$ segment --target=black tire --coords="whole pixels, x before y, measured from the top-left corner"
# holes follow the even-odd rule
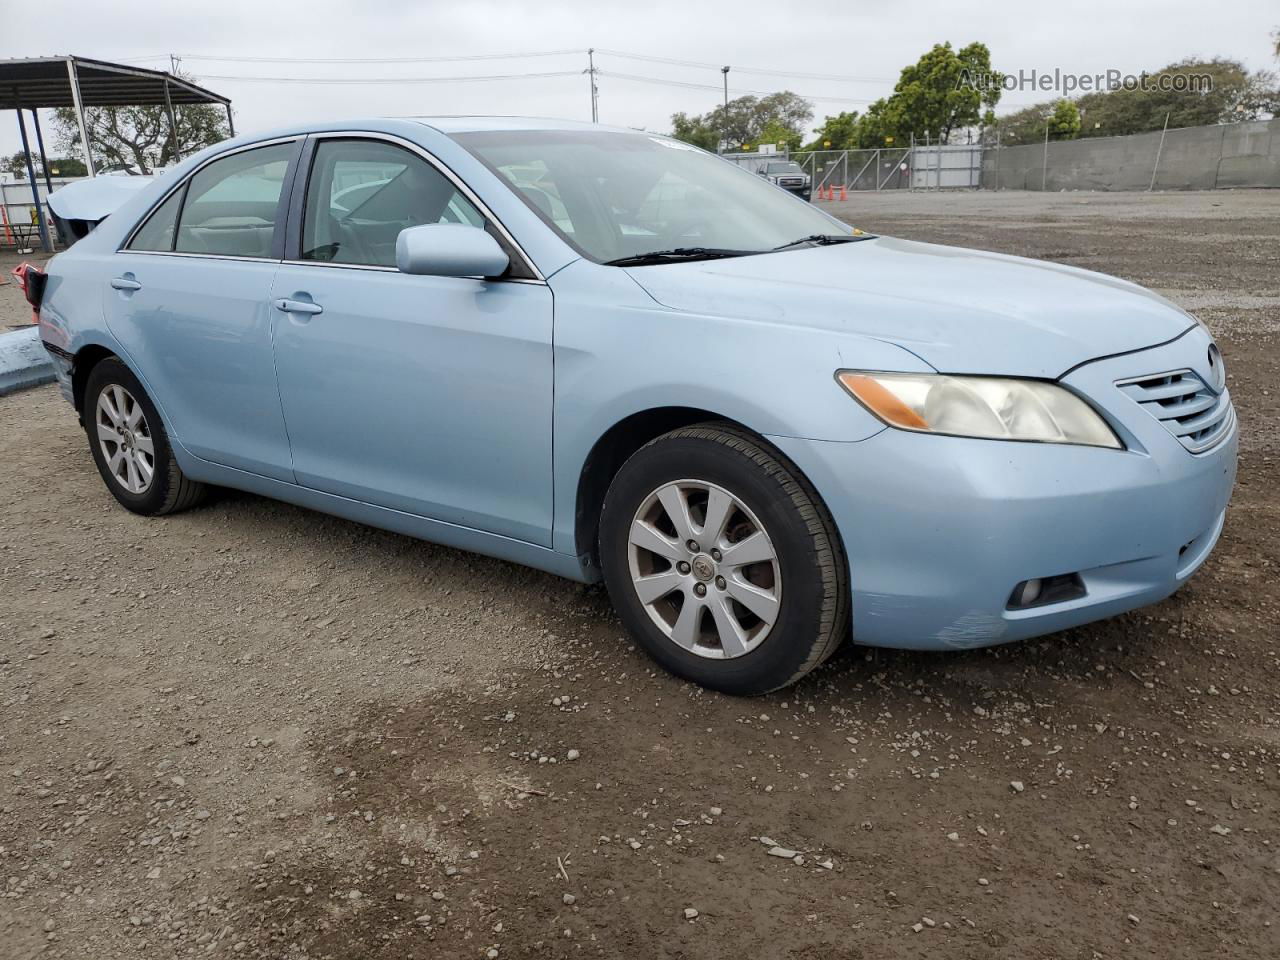
[[[85,388],[81,415],[94,461],[108,489],[125,508],[140,515],[161,516],[185,510],[199,503],[206,493],[205,485],[186,477],[175,460],[160,416],[139,380],[122,362],[113,357],[102,360],[90,371]],[[112,471],[98,434],[99,397],[114,387],[122,387],[142,410],[138,434],[152,442],[154,471],[148,486],[140,492],[131,492],[120,478]]]
[[[737,695],[758,695],[789,685],[816,667],[834,652],[848,632],[850,598],[846,562],[837,529],[824,504],[804,477],[776,450],[731,423],[711,422],[673,430],[642,447],[621,467],[609,487],[602,510],[599,545],[604,578],[616,610],[637,642],[670,672],[704,686]],[[684,479],[714,484],[724,489],[755,514],[774,546],[782,585],[777,617],[759,645],[743,655],[709,660],[677,644],[656,625],[635,591],[629,564],[629,531],[639,509],[662,485]]]

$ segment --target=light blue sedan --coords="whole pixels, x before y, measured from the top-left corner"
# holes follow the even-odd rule
[[[1173,304],[1128,282],[1056,264],[862,234],[746,171],[667,137],[567,122],[446,118],[310,126],[219,143],[132,196],[28,285],[64,394],[76,407],[107,489],[130,511],[157,516],[195,505],[209,484],[233,487],[588,582],[603,580],[626,627],[671,672],[729,693],[756,694],[796,681],[843,641],[922,649],[964,649],[1045,634],[1152,603],[1172,594],[1207,558],[1221,532],[1236,469],[1237,428],[1220,353],[1203,325]]]

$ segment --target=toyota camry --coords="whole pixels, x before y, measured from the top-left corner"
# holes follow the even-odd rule
[[[667,136],[572,122],[441,117],[303,126],[217,144],[121,199],[85,236],[24,280],[65,397],[75,407],[106,489],[129,511],[153,517],[195,506],[210,485],[232,487],[587,582],[604,581],[620,618],[641,646],[671,672],[720,690],[753,695],[791,683],[819,664],[843,642],[932,650],[965,649],[1046,634],[1154,603],[1174,592],[1205,561],[1221,532],[1235,474],[1237,429],[1222,358],[1205,326],[1174,304],[1130,282],[1063,265],[872,235],[848,226],[753,173]]]

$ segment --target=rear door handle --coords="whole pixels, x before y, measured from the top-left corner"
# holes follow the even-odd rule
[[[275,308],[285,313],[317,315],[323,312],[323,307],[313,302],[303,301],[287,298],[279,298],[274,301]]]
[[[127,277],[118,277],[110,280],[110,286],[116,290],[127,291],[136,291],[142,289],[142,284],[134,279]]]

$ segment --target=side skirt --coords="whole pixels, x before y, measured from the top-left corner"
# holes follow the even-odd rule
[[[579,582],[588,582],[588,576],[578,557],[561,553],[545,547],[324,492],[210,462],[194,456],[176,443],[175,454],[183,471],[192,479],[245,491],[415,538],[516,563]]]

